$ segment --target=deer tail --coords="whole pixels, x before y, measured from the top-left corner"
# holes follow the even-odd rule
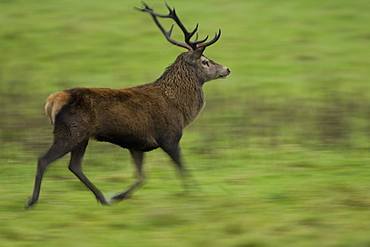
[[[69,95],[68,93],[64,91],[60,91],[50,95],[47,99],[46,101],[45,108],[45,112],[47,116],[48,116],[50,120],[52,125],[54,125],[56,115],[59,113],[63,106],[67,104],[69,100]]]

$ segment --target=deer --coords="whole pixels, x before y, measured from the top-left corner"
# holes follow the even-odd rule
[[[198,34],[193,38],[198,30],[198,24],[190,33],[179,19],[175,9],[166,4],[169,13],[165,15],[156,13],[153,8],[143,2],[143,7],[135,9],[150,14],[157,26],[165,37],[172,44],[189,50],[181,53],[171,65],[167,67],[162,75],[154,82],[127,88],[118,89],[104,88],[74,88],[61,91],[52,94],[46,99],[45,112],[53,126],[53,141],[46,153],[38,158],[33,193],[25,206],[26,210],[38,201],[42,181],[45,170],[52,162],[70,153],[69,169],[95,196],[98,202],[103,205],[111,205],[111,202],[119,202],[128,197],[145,182],[145,176],[143,170],[143,161],[144,153],[159,148],[168,154],[182,178],[186,179],[190,174],[182,163],[179,144],[184,128],[192,122],[202,110],[205,103],[204,94],[202,87],[205,82],[220,78],[225,78],[231,73],[228,68],[209,59],[203,55],[205,48],[217,42],[222,34],[220,29],[213,39],[207,42],[208,36],[202,40],[198,40]],[[99,189],[85,176],[82,166],[82,161],[90,138],[102,142],[108,142],[129,150],[134,164],[136,175],[136,181],[126,190],[107,200]],[[185,42],[176,41],[170,36],[176,23],[183,33]],[[168,32],[159,21],[159,18],[168,18],[174,21]]]

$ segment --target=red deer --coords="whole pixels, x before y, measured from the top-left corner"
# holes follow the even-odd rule
[[[160,148],[166,152],[175,164],[184,179],[188,173],[182,164],[180,157],[179,142],[182,136],[183,129],[195,119],[204,106],[204,98],[202,87],[205,82],[219,78],[225,78],[230,74],[230,70],[226,67],[216,63],[202,55],[206,47],[215,43],[220,37],[221,32],[216,33],[214,38],[206,43],[207,39],[190,41],[197,31],[198,24],[192,32],[188,32],[177,16],[175,10],[166,5],[169,10],[169,14],[163,15],[157,13],[143,2],[144,7],[138,10],[149,13],[168,41],[175,45],[189,50],[181,54],[175,60],[165,71],[160,78],[151,83],[123,89],[95,88],[75,88],[53,93],[46,100],[45,111],[54,126],[53,133],[53,143],[45,155],[38,158],[37,168],[33,193],[26,205],[27,209],[38,201],[43,173],[49,164],[70,152],[69,170],[77,176],[92,192],[102,205],[110,205],[102,193],[84,174],[82,168],[82,160],[90,138],[105,142],[109,142],[129,150],[136,168],[137,175],[137,181],[125,191],[111,198],[111,200],[120,201],[127,197],[144,182],[144,176],[142,168],[144,152]],[[167,32],[157,18],[172,18],[184,33],[185,43],[181,43],[171,38],[173,26]]]

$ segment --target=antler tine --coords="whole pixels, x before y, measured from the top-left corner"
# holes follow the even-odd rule
[[[196,46],[198,47],[204,47],[209,46],[215,43],[220,38],[221,34],[221,29],[219,29],[218,33],[215,33],[215,37],[210,41],[205,43],[203,43],[208,37],[207,35],[207,38],[200,44]]]
[[[197,42],[198,40],[198,33],[196,33],[195,41],[193,42]]]
[[[200,47],[196,45],[203,43],[207,40],[208,40],[209,36],[207,35],[205,39],[198,41],[196,37],[195,41],[191,42],[192,43],[197,47]]]
[[[166,32],[170,38],[171,34],[172,36],[172,32],[173,30],[174,24],[172,24],[169,31]]]

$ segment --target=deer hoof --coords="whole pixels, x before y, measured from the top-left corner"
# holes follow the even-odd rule
[[[124,193],[119,194],[115,196],[111,197],[111,201],[118,202],[119,202],[125,199],[129,198],[129,194],[128,192],[124,192]]]
[[[36,201],[31,200],[27,201],[24,207],[26,210],[31,208],[31,206],[33,206],[37,201]]]
[[[104,206],[111,206],[111,204],[106,200],[104,196],[100,197],[98,197],[96,198],[98,202]]]
[[[111,203],[110,203],[106,201],[100,203],[104,206],[111,206]]]

